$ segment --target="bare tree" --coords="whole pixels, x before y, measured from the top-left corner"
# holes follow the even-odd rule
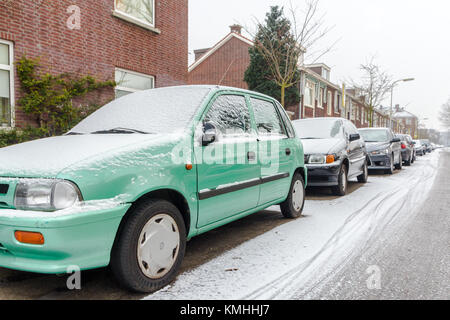
[[[319,17],[318,6],[320,0],[305,0],[304,9],[300,14],[298,8],[294,8],[291,1],[289,11],[289,17],[285,17],[289,23],[280,26],[280,29],[275,32],[264,23],[257,20],[255,22],[257,32],[253,33],[246,28],[246,30],[254,37],[255,47],[264,58],[267,64],[273,79],[281,90],[281,104],[285,107],[285,90],[298,84],[300,80],[299,73],[299,69],[302,65],[305,58],[311,58],[315,56],[317,60],[332,49],[333,45],[323,50],[313,50],[305,57],[305,53],[316,45],[331,29],[324,26],[324,16]]]
[[[380,106],[387,96],[391,91],[393,87],[393,77],[385,71],[381,69],[381,67],[374,62],[375,58],[373,57],[364,64],[360,65],[360,69],[362,72],[362,78],[358,81],[350,80],[351,85],[361,96],[365,96],[366,102],[369,106],[369,120],[370,126],[373,126],[373,119],[374,109]]]
[[[441,107],[440,116],[440,121],[443,126],[447,129],[450,130],[450,99]]]

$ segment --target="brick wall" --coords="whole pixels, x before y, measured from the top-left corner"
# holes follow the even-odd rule
[[[240,88],[244,89],[248,89],[248,87],[244,80],[244,75],[250,63],[249,48],[252,46],[234,37],[233,37],[190,72],[188,76],[188,84],[205,84],[220,85]]]
[[[154,76],[156,87],[187,84],[188,46],[188,0],[155,0],[155,26],[162,32],[159,34],[113,16],[114,0],[57,0],[47,1],[25,0],[2,0],[0,4],[0,39],[14,41],[14,52],[16,61],[24,55],[28,57],[41,57],[41,62],[45,70],[55,74],[66,72],[81,75],[91,75],[100,80],[114,80],[114,69],[118,67]],[[77,5],[81,11],[81,30],[70,30],[66,23],[71,14],[66,12],[70,5]],[[114,98],[114,93],[110,88],[88,98],[100,104]],[[16,106],[16,123],[19,127],[31,121]],[[20,94],[19,84],[16,75],[15,94],[16,101]]]

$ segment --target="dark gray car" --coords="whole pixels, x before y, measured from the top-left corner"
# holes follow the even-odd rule
[[[357,178],[360,183],[366,183],[368,179],[368,156],[365,148],[365,144],[355,126],[349,120],[338,118],[315,118],[302,120],[293,121],[293,125],[303,143],[305,158],[305,164],[308,169],[308,186],[330,187],[335,195],[344,196],[347,192],[348,179]]]
[[[366,148],[370,158],[369,170],[385,170],[386,173],[393,174],[395,169],[401,170],[403,166],[403,161],[401,151],[401,140],[395,136],[391,129],[387,128],[371,128],[367,129],[360,129],[359,131],[366,144]]]
[[[413,139],[410,135],[402,134],[398,134],[397,137],[401,139],[401,149],[402,157],[403,161],[406,166],[409,166],[415,162],[416,157]]]

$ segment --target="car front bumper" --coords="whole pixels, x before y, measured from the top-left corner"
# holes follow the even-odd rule
[[[121,220],[131,205],[124,204],[108,208],[101,208],[91,211],[72,212],[69,214],[52,216],[53,213],[24,211],[7,209],[0,209],[0,267],[23,271],[48,274],[59,274],[66,273],[69,267],[75,266],[82,270],[100,268],[109,265],[111,251]],[[46,242],[42,245],[33,245],[21,243],[16,240],[14,235],[15,231],[38,232],[42,234]]]
[[[339,174],[340,170],[341,162],[336,162],[336,163],[325,165],[327,164],[319,165],[307,164],[306,166],[308,170],[308,187],[314,187],[318,186],[319,187],[334,186],[338,185]]]
[[[391,167],[391,158],[387,155],[370,155],[372,154],[369,155],[370,161],[369,170],[373,170],[390,169]]]

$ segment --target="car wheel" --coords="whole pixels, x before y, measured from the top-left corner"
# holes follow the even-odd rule
[[[284,202],[280,204],[281,211],[284,217],[288,219],[295,219],[301,216],[304,207],[305,199],[305,185],[303,177],[298,173],[296,173],[292,181],[288,197]]]
[[[119,283],[124,287],[130,290],[141,293],[152,293],[171,283],[175,278],[179,269],[184,256],[186,245],[186,230],[182,216],[178,209],[168,201],[162,200],[149,200],[136,206],[126,218],[120,230],[113,249],[111,259],[111,268]]]
[[[399,163],[394,167],[398,170],[402,170],[403,168],[403,161],[401,153],[400,152],[399,159]]]
[[[334,195],[341,196],[345,196],[347,192],[348,180],[347,171],[348,173],[346,165],[342,165],[340,169],[338,180],[338,186],[336,186],[332,187],[332,191]]]
[[[395,156],[391,155],[390,160],[390,168],[386,170],[386,173],[392,175],[394,172],[394,157]]]
[[[410,154],[410,157],[408,161],[405,161],[405,165],[407,166],[411,166],[411,165],[413,162],[413,156],[414,155]]]
[[[363,175],[362,173],[361,175],[357,177],[359,183],[367,183],[368,179],[368,165],[366,160],[365,162],[363,171]]]

